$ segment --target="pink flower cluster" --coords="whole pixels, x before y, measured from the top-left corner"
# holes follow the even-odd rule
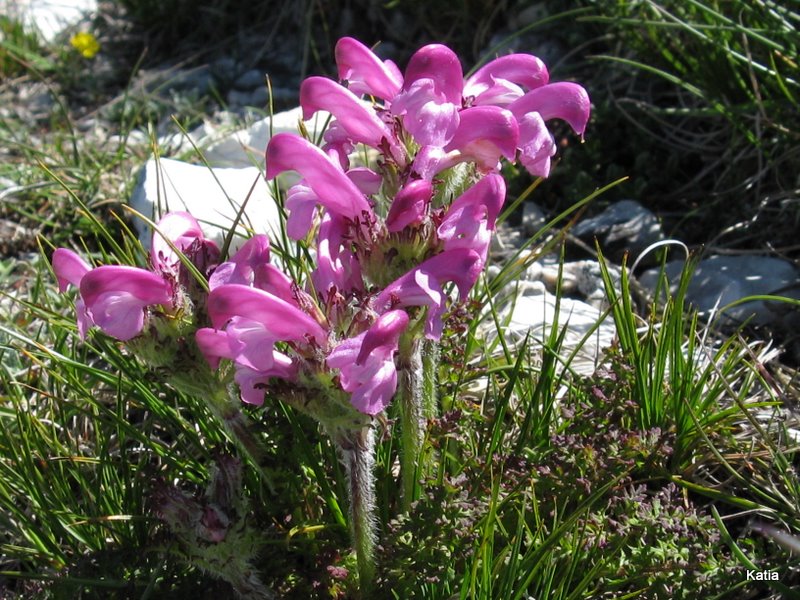
[[[202,271],[219,261],[219,250],[213,242],[204,238],[200,226],[192,216],[184,212],[172,212],[158,222],[159,233],[153,236],[150,258],[152,270],[128,266],[102,266],[93,268],[74,252],[64,248],[56,249],[52,257],[52,264],[61,292],[65,292],[71,285],[79,289],[79,296],[76,305],[79,336],[84,339],[89,328],[95,325],[109,335],[122,341],[127,341],[139,335],[145,326],[146,308],[159,306],[166,311],[173,311],[186,301],[180,295],[182,270],[180,259],[173,246],[181,252]]]
[[[317,263],[304,289],[270,263],[270,244],[265,235],[253,236],[229,261],[213,266],[215,251],[188,214],[172,213],[158,224],[176,248],[209,273],[206,306],[210,326],[196,330],[196,342],[213,369],[224,359],[232,362],[244,402],[261,405],[269,380],[279,377],[304,390],[336,389],[347,393],[352,407],[370,416],[385,410],[398,386],[395,357],[404,340],[441,338],[449,284],[454,283],[460,299],[466,298],[486,263],[491,237],[506,194],[504,179],[498,174],[500,159],[518,159],[534,175],[547,176],[556,145],[544,122],[555,117],[565,120],[581,136],[589,118],[590,102],[584,89],[573,82],[548,83],[548,71],[538,58],[523,54],[506,55],[487,64],[465,80],[458,57],[444,45],[427,45],[413,55],[404,74],[354,39],[344,38],[337,44],[336,55],[341,84],[322,77],[311,77],[301,85],[300,98],[305,119],[324,109],[334,115],[321,149],[299,135],[283,133],[273,136],[266,150],[266,174],[269,179],[291,169],[303,178],[286,193],[287,233],[296,240],[312,239]],[[158,305],[169,311],[180,302],[178,256],[163,240],[153,245],[152,270],[106,266],[92,269],[70,250],[58,249],[52,260],[62,291],[69,283],[79,287],[78,317],[81,336],[91,324],[124,341],[142,332],[147,307]],[[360,143],[378,154],[371,168],[351,164],[350,156]]]

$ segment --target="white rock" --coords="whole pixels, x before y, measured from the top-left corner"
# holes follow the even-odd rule
[[[0,0],[0,13],[18,21],[38,32],[43,39],[48,42],[54,41],[58,34],[67,27],[76,23],[88,14],[97,11],[97,0]]]
[[[265,161],[264,156],[267,144],[270,138],[270,126],[273,134],[284,132],[298,133],[298,125],[302,120],[302,109],[298,107],[294,109],[275,114],[272,118],[267,117],[246,128],[225,135],[220,139],[211,143],[203,152],[205,159],[213,166],[236,167],[234,166],[249,167],[255,165],[263,165]],[[329,113],[320,112],[306,123],[306,127],[311,137],[316,137],[326,123]]]
[[[788,262],[775,257],[752,256],[715,256],[701,261],[695,271],[687,290],[687,298],[705,317],[731,303],[746,297],[756,295],[773,295],[800,299],[800,271]],[[737,325],[752,317],[751,323],[758,325],[776,325],[791,326],[800,323],[800,311],[788,304],[777,302],[765,302],[760,300],[745,303],[728,309],[719,317],[729,324]],[[674,293],[684,266],[684,261],[674,261],[666,264],[666,273]],[[651,291],[655,289],[660,270],[656,268],[647,271],[639,277],[640,284]]]
[[[546,290],[543,282],[521,281],[508,285],[500,295],[501,300],[498,312],[501,333],[508,344],[519,344],[529,335],[529,348],[539,348],[550,334],[553,327],[566,331],[560,355],[564,361],[575,351],[575,356],[567,367],[580,375],[591,375],[602,360],[603,350],[612,344],[616,331],[610,316],[601,322],[601,311],[581,301],[565,297],[561,298],[556,325],[556,309],[557,297]],[[489,318],[482,325],[479,331],[490,341],[497,338],[497,330],[493,321]],[[597,329],[589,334],[599,321]]]
[[[267,184],[258,168],[216,168],[212,170],[205,166],[191,164],[175,160],[162,158],[158,162],[152,159],[146,163],[140,174],[138,182],[130,201],[130,206],[155,222],[165,212],[178,210],[190,212],[200,223],[206,236],[221,245],[241,206],[248,197],[245,215],[236,230],[249,237],[248,232],[267,233],[273,240],[280,230],[279,211]],[[140,240],[145,248],[149,248],[152,232],[149,226],[137,218],[136,225]],[[232,248],[238,248],[246,239],[240,236],[235,236]]]

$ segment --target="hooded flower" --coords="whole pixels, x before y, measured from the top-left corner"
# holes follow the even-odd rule
[[[125,342],[142,332],[146,307],[157,305],[173,306],[173,291],[171,286],[160,276],[144,269],[128,266],[102,266],[91,270],[81,278],[79,288],[86,312],[91,317],[91,321],[107,334]]]
[[[473,106],[485,105],[504,106],[524,95],[526,89],[531,90],[547,84],[549,79],[549,73],[543,62],[536,56],[525,54],[509,54],[498,58],[491,61],[479,69],[465,81],[463,93],[466,101]]]
[[[466,298],[479,275],[483,265],[479,254],[468,248],[456,248],[434,256],[391,283],[375,297],[374,308],[380,313],[397,307],[428,306],[428,312],[424,334],[430,339],[439,340],[443,329],[442,317],[446,309],[446,295],[443,289],[444,283],[455,282],[461,299]]]
[[[107,334],[125,342],[142,332],[146,307],[156,305],[173,306],[173,289],[161,276],[143,269],[127,266],[102,266],[93,269],[75,253],[67,249],[60,248],[54,252],[52,260],[60,291],[64,292],[71,285],[79,289],[80,297],[76,302],[77,319],[79,335],[83,339],[91,326],[96,325]]]
[[[471,187],[451,204],[437,231],[439,239],[443,241],[445,251],[463,248],[475,251],[481,258],[481,265],[485,264],[491,239],[491,232],[495,230],[496,221],[505,199],[506,187],[502,177],[493,173],[486,176]]]
[[[339,165],[335,163],[320,149],[298,135],[287,133],[279,133],[272,137],[267,147],[266,156],[266,175],[269,180],[288,170],[296,170],[304,178],[305,184],[316,197],[318,202],[332,213],[353,220],[373,217],[372,209],[365,196],[353,182],[348,178]],[[305,215],[310,198],[304,195],[302,207]],[[299,226],[294,232],[299,232]]]
[[[293,380],[297,374],[297,369],[291,358],[279,352],[271,350],[269,360],[265,362],[270,366],[260,369],[256,368],[248,361],[242,360],[240,355],[241,343],[233,333],[207,328],[196,331],[196,342],[212,369],[218,368],[220,359],[225,358],[234,361],[236,370],[234,379],[239,386],[242,400],[249,404],[258,405],[263,404],[264,390],[269,379],[273,377],[277,377],[288,380]]]
[[[422,222],[427,214],[428,206],[434,193],[433,186],[430,181],[422,179],[411,181],[397,193],[392,203],[386,218],[386,224],[388,232],[398,232],[410,225],[416,225]]]
[[[214,242],[210,240],[206,240],[199,224],[193,216],[186,212],[177,211],[168,213],[161,218],[157,224],[157,230],[153,235],[150,260],[153,267],[156,272],[177,277],[180,271],[181,261],[173,246],[182,253],[202,272],[219,260],[219,250]]]
[[[395,393],[397,386],[397,373],[394,361],[394,355],[398,349],[399,339],[410,321],[407,315],[403,310],[393,310],[382,314],[368,330],[352,338],[348,338],[337,345],[329,355],[326,362],[330,368],[339,369],[340,385],[346,391],[352,393],[351,402],[354,407],[361,412],[370,415],[378,414],[387,407]]]
[[[264,234],[257,234],[247,241],[230,260],[219,265],[209,279],[209,289],[213,290],[225,284],[239,284],[257,288],[268,292],[291,303],[296,303],[293,296],[293,283],[291,279],[269,262],[270,258],[270,244],[268,236]]]
[[[388,101],[395,97],[402,87],[403,77],[400,71],[392,61],[382,61],[366,46],[353,38],[345,37],[339,40],[335,49],[335,55],[339,78],[349,82],[349,88],[353,93],[371,95]]]

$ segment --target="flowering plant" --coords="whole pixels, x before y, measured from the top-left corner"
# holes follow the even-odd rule
[[[426,45],[413,55],[404,73],[352,38],[343,38],[335,47],[340,83],[321,77],[309,77],[300,88],[300,102],[306,120],[322,109],[334,115],[320,148],[298,134],[275,134],[266,150],[266,177],[272,179],[287,171],[297,171],[302,179],[286,191],[287,234],[295,240],[308,240],[317,258],[307,281],[294,281],[271,261],[269,238],[256,234],[231,257],[222,257],[216,245],[205,238],[196,220],[188,213],[169,213],[158,222],[147,269],[128,266],[91,266],[71,250],[57,249],[51,261],[62,292],[72,285],[80,291],[76,307],[81,338],[94,326],[125,343],[132,351],[163,372],[172,384],[207,398],[243,451],[256,456],[259,447],[227,393],[234,383],[243,402],[260,406],[266,392],[318,420],[337,446],[348,475],[352,531],[356,549],[361,587],[366,590],[373,575],[373,422],[396,398],[402,434],[401,465],[403,507],[414,499],[416,481],[425,467],[420,458],[425,423],[435,410],[435,399],[425,393],[436,373],[435,344],[441,337],[452,283],[460,300],[466,299],[484,267],[506,191],[499,169],[501,159],[518,160],[534,176],[548,176],[555,145],[545,121],[559,117],[582,136],[589,117],[590,103],[584,88],[569,82],[550,83],[546,67],[537,57],[514,53],[489,62],[465,79],[457,56],[446,45]],[[350,157],[358,144],[368,148],[374,158],[369,167],[354,164]]]

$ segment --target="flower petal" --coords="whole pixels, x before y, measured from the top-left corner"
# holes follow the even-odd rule
[[[394,310],[381,315],[368,331],[342,341],[329,355],[326,361],[329,367],[340,370],[340,384],[345,391],[351,392],[351,403],[358,410],[366,414],[375,415],[386,408],[394,395],[397,385],[397,374],[393,356],[398,349],[399,339],[406,328],[409,320],[405,312],[400,310]]]
[[[569,82],[557,82],[533,89],[507,107],[519,121],[526,113],[538,112],[545,121],[556,118],[564,120],[570,125],[575,132],[582,136],[585,130],[590,115],[591,105],[587,92],[582,86]]]
[[[195,340],[201,352],[212,369],[218,369],[221,358],[234,359],[234,353],[231,347],[230,338],[227,332],[210,328],[201,328],[196,331],[195,336]]]
[[[330,112],[349,135],[352,140],[357,143],[363,143],[376,148],[380,146],[382,140],[392,140],[392,135],[388,127],[378,116],[375,111],[368,107],[352,92],[332,80],[322,77],[309,77],[302,82],[300,90],[300,103],[302,107],[304,120],[310,119],[317,111],[324,110]]]
[[[213,290],[208,297],[208,310],[213,326],[219,329],[234,317],[242,317],[261,323],[276,340],[303,340],[307,336],[313,337],[318,343],[323,344],[327,338],[325,330],[309,315],[290,303],[268,292],[239,284],[227,284]]]
[[[466,80],[464,88],[464,97],[474,96],[473,105],[486,104],[490,103],[497,105],[498,98],[503,98],[502,102],[507,103],[511,99],[507,94],[510,88],[509,83],[531,90],[547,84],[549,80],[549,73],[544,63],[537,57],[527,54],[510,54],[493,60],[482,67]]]
[[[411,84],[409,88],[402,91],[393,101],[391,109],[392,114],[403,119],[403,126],[414,138],[421,145],[444,146],[453,136],[459,124],[459,105],[449,102],[441,92],[436,92],[435,83],[432,79],[419,79]]]
[[[372,356],[378,356],[382,357],[391,356],[398,346],[400,336],[405,330],[409,321],[408,315],[403,310],[393,310],[385,313],[379,317],[366,333],[355,363],[362,366]]]
[[[390,101],[399,91],[403,82],[403,77],[396,65],[390,61],[383,62],[365,45],[351,37],[343,37],[336,43],[335,54],[339,78],[348,81],[350,90],[357,94],[367,94]]]
[[[255,273],[257,268],[268,263],[270,258],[270,244],[268,236],[264,234],[257,234],[248,240],[234,255],[230,260],[218,266],[214,272],[209,278],[209,289],[212,290],[227,283],[236,283],[246,285],[254,285]]]
[[[445,251],[461,248],[473,249],[481,258],[481,263],[485,264],[491,237],[491,231],[495,226],[496,220],[505,198],[505,184],[503,178],[496,174],[490,174],[471,187],[451,204],[437,231],[439,238],[444,241]]]
[[[444,95],[446,101],[460,107],[462,103],[463,71],[457,55],[448,47],[440,44],[430,44],[419,49],[410,59],[405,72],[404,89],[408,90],[415,81],[422,79],[432,79],[436,92]]]
[[[445,310],[444,283],[451,281],[456,283],[461,299],[465,299],[481,272],[483,265],[480,255],[470,248],[456,248],[434,256],[391,283],[375,298],[374,307],[377,312],[382,313],[396,306],[428,306],[428,315],[426,325],[426,336],[430,339],[439,339],[442,328],[441,317]]]
[[[52,255],[52,266],[58,282],[60,292],[64,292],[71,285],[78,287],[83,276],[93,268],[77,254],[69,249],[63,248],[57,248]]]
[[[536,112],[530,112],[519,119],[520,133],[520,161],[529,173],[538,177],[548,177],[550,169],[550,157],[554,155],[557,150],[552,136],[540,114]]]
[[[397,194],[391,204],[385,223],[389,232],[398,232],[410,225],[420,224],[427,213],[427,208],[433,195],[433,187],[430,181],[422,180],[413,180],[402,188]]]
[[[272,179],[280,173],[287,170],[294,170],[299,172],[324,206],[335,213],[351,219],[359,218],[363,213],[373,214],[371,208],[365,197],[353,182],[349,180],[342,170],[330,160],[324,152],[300,136],[289,133],[279,133],[272,137],[268,145],[266,155],[267,165],[266,174],[268,179]]]
[[[159,275],[140,268],[128,266],[101,266],[90,271],[80,280],[80,293],[87,307],[90,311],[94,310],[93,306],[99,297],[110,292],[127,294],[134,298],[143,306],[162,304],[171,306],[173,297],[171,286]]]
[[[121,341],[127,341],[141,333],[144,322],[144,309],[146,305],[138,298],[128,292],[112,290],[100,294],[95,297],[91,305],[87,305],[87,309],[94,324],[107,334]]]
[[[517,122],[514,116],[510,111],[494,106],[479,106],[460,111],[460,124],[451,141],[445,148],[446,152],[456,149],[463,154],[476,161],[481,168],[487,170],[495,168],[501,155],[511,160],[515,159],[519,133]]]
[[[157,271],[168,272],[178,268],[180,260],[175,252],[165,240],[172,242],[179,251],[184,252],[197,240],[203,241],[203,231],[195,218],[187,212],[176,211],[165,214],[156,225],[156,230],[153,234],[153,241],[150,247],[150,262]]]

